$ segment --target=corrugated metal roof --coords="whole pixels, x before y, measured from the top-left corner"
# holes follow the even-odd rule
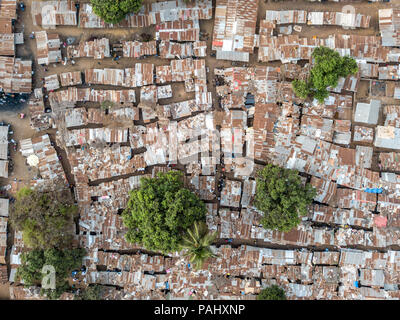
[[[129,14],[126,18],[116,25],[106,23],[97,16],[94,13],[90,4],[86,3],[82,4],[79,13],[79,26],[82,28],[134,28],[138,27],[140,28],[147,27],[154,24],[159,24],[165,22],[180,20],[185,21],[191,20],[212,19],[212,0],[196,0],[190,3],[180,0],[174,0],[172,1],[168,1],[149,3],[144,4],[137,14]]]
[[[32,1],[31,8],[31,12],[33,23],[36,27],[38,25],[44,28],[53,28],[58,25],[68,25],[70,26],[77,25],[77,13],[74,1],[70,0],[54,0],[50,1]]]
[[[5,57],[0,57],[0,87],[7,93],[30,93],[32,89],[32,61],[24,61],[19,58]]]
[[[96,59],[103,59],[106,57],[111,57],[109,39],[107,38],[103,38],[99,39],[95,39],[91,41],[81,42],[77,45],[71,45],[67,46],[67,56],[69,59],[76,58],[84,57],[88,57]]]
[[[230,1],[224,0],[218,0],[216,4],[212,46],[212,50],[217,50],[217,59],[224,59],[233,60],[237,59],[241,61],[248,61],[248,54],[253,52],[255,45],[255,30],[257,18],[258,4],[258,0],[245,1],[241,0]],[[242,52],[242,54],[238,54],[237,52]]]

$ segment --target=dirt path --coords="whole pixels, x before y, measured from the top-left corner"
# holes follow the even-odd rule
[[[10,154],[13,164],[13,170],[9,174],[9,179],[0,178],[0,184],[3,185],[10,183],[12,180],[17,179],[23,182],[29,182],[33,176],[35,176],[36,172],[35,170],[31,170],[25,165],[26,161],[19,151],[19,140],[27,138],[32,137],[38,134],[38,133],[30,128],[30,122],[27,116],[23,119],[19,119],[19,112],[27,113],[27,107],[18,110],[18,112],[14,111],[0,112],[0,121],[11,124],[11,129],[13,132],[9,139],[13,139],[18,142],[17,151],[14,151],[10,143]]]
[[[10,299],[9,288],[9,284],[3,284],[5,285],[0,285],[0,300],[8,300]]]

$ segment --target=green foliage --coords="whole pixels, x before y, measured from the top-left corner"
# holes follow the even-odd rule
[[[42,192],[26,188],[22,188],[16,195],[16,200],[11,208],[11,214],[10,221],[13,226],[23,232],[23,239],[26,245],[32,248],[38,249],[55,248],[63,248],[68,246],[71,242],[74,226],[73,219],[78,210],[77,206],[73,204],[73,199],[70,190],[65,190],[61,192]]]
[[[286,232],[297,226],[302,221],[300,217],[307,214],[307,208],[316,194],[314,187],[309,184],[303,185],[297,171],[278,167],[268,163],[258,174],[255,199],[255,206],[265,214],[261,221],[262,225],[267,229],[282,231]]]
[[[263,289],[257,297],[257,300],[286,300],[286,296],[284,290],[278,286],[276,285],[271,285],[271,286],[264,289]]]
[[[306,99],[310,93],[311,92],[308,84],[303,80],[295,80],[292,82],[292,86],[294,91],[297,96],[303,99]]]
[[[195,269],[201,268],[206,260],[212,257],[216,257],[210,249],[210,245],[213,243],[217,236],[217,232],[211,233],[209,232],[207,224],[201,221],[196,221],[191,229],[188,229],[187,232],[183,238],[181,243],[180,248],[187,250],[183,256],[188,257],[190,262],[194,265]]]
[[[105,22],[114,24],[118,23],[125,18],[127,14],[133,13],[137,13],[141,8],[142,4],[142,0],[90,0],[95,14],[102,18]]]
[[[312,56],[315,61],[310,73],[310,78],[308,82],[296,80],[292,81],[293,90],[298,97],[305,99],[307,96],[312,95],[322,104],[324,100],[329,94],[326,88],[331,87],[337,87],[339,78],[348,76],[348,75],[357,73],[358,69],[356,61],[352,58],[348,56],[342,57],[335,51],[326,47],[317,47],[313,52]]]
[[[67,281],[63,281],[61,282],[56,284],[56,289],[41,289],[40,293],[41,295],[45,295],[51,300],[56,300],[60,298],[60,296],[70,288],[68,283]]]
[[[100,106],[102,110],[104,110],[112,108],[114,105],[114,103],[112,101],[106,100],[102,102],[101,102]]]
[[[146,248],[150,250],[160,251],[165,253],[177,250],[183,234],[186,229],[193,225],[194,221],[205,220],[206,208],[204,203],[194,193],[183,187],[183,174],[178,171],[170,171],[166,173],[158,173],[157,178],[142,178],[140,188],[130,192],[130,197],[127,206],[122,215],[124,224],[129,229],[125,236],[128,242],[141,244]]]
[[[97,284],[95,284],[89,286],[79,294],[80,295],[75,296],[75,300],[102,300],[101,298],[102,286]]]
[[[69,285],[67,280],[72,270],[80,267],[82,263],[82,259],[85,254],[85,250],[80,248],[76,249],[67,249],[61,250],[52,248],[43,250],[35,249],[21,255],[21,265],[17,268],[16,279],[19,280],[23,280],[25,286],[40,285],[43,278],[47,274],[42,274],[42,269],[44,265],[49,265],[53,266],[56,272],[56,289],[41,289],[41,295],[46,294],[51,299],[58,299],[62,293],[69,289]]]
[[[323,89],[323,90],[316,91],[314,94],[314,98],[318,100],[319,103],[323,103],[326,97],[327,98],[329,95],[329,93],[327,89]]]
[[[39,284],[42,278],[41,270],[45,262],[44,254],[43,250],[33,250],[28,252],[21,255],[21,266],[19,266],[16,275],[17,279],[23,279],[25,285],[28,286]]]

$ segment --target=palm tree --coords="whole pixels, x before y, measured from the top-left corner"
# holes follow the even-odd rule
[[[189,260],[194,266],[196,270],[202,267],[204,262],[209,258],[216,257],[216,255],[211,251],[210,246],[214,241],[217,237],[217,232],[209,233],[208,229],[207,224],[201,221],[196,221],[191,229],[188,229],[186,234],[183,237],[180,247],[183,251],[184,248],[186,250],[184,256],[189,258]]]

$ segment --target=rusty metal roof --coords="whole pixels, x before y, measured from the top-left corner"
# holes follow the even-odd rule
[[[58,25],[65,25],[72,26],[77,25],[77,10],[75,6],[75,2],[72,0],[54,0],[45,2],[41,1],[32,1],[31,8],[31,13],[34,26],[41,26],[44,28],[53,28]]]
[[[77,45],[71,45],[67,46],[67,56],[69,59],[76,58],[84,57],[88,57],[96,59],[103,59],[106,57],[111,57],[109,39],[107,38],[103,38],[99,39],[95,39],[91,41],[81,42]]]
[[[5,57],[0,57],[0,87],[7,93],[30,93],[32,89],[32,61],[24,61],[19,58]]]

